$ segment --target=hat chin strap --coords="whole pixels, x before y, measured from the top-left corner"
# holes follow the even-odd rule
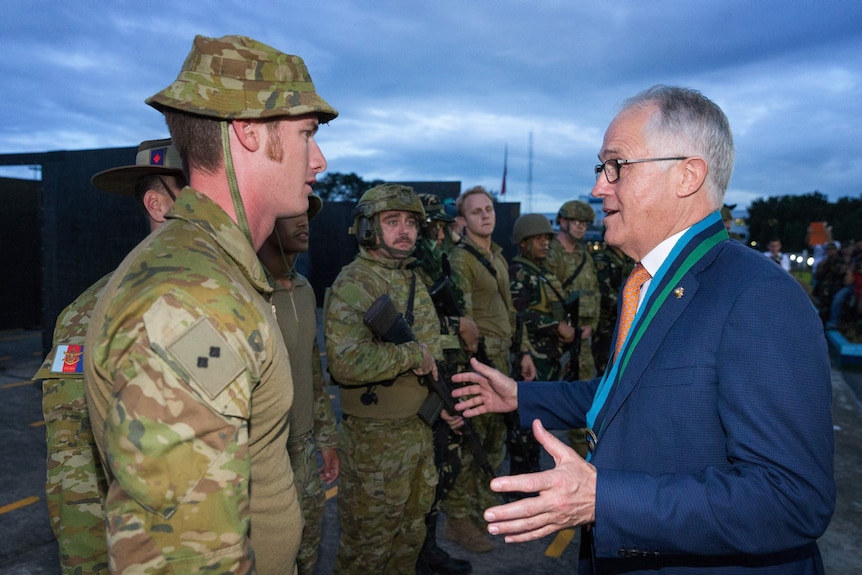
[[[228,125],[227,120],[220,123],[225,170],[228,181],[231,197],[236,217],[236,223],[253,246],[253,242],[243,202],[239,190],[230,148]]]

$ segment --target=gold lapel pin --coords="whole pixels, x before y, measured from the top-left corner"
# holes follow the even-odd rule
[[[684,293],[684,288],[682,287],[678,287],[673,290],[673,293],[677,299],[679,299],[683,297]]]

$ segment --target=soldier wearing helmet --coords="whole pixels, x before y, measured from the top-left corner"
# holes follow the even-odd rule
[[[47,445],[46,500],[53,530],[58,543],[60,566],[63,573],[108,573],[108,553],[105,538],[104,502],[107,492],[106,476],[92,433],[83,377],[81,370],[84,338],[94,306],[110,277],[110,272],[87,289],[59,314],[53,335],[53,347],[33,379],[42,379],[43,405]],[[165,221],[164,217],[185,181],[178,154],[169,139],[144,141],[139,145],[134,164],[108,169],[93,176],[91,180],[94,187],[106,192],[135,199],[146,215],[149,230],[154,231]]]
[[[536,379],[543,381],[560,380],[562,373],[561,358],[566,348],[575,338],[575,330],[570,324],[562,288],[556,276],[545,267],[550,243],[555,235],[548,219],[542,214],[525,214],[516,219],[513,228],[513,242],[519,246],[519,255],[514,257],[509,268],[511,297],[518,319],[518,330],[527,340],[529,351],[536,369]],[[540,449],[530,429],[521,429],[516,413],[507,417],[510,472],[514,474],[534,472],[539,470]]]
[[[309,223],[322,209],[323,203],[317,195],[310,195],[308,213],[277,220],[273,232],[258,252],[273,286],[272,303],[276,311],[278,323],[289,353],[294,387],[294,400],[290,415],[290,429],[287,445],[304,523],[300,548],[297,557],[298,575],[311,575],[315,572],[322,535],[324,505],[326,501],[324,483],[332,483],[338,478],[340,464],[337,452],[337,426],[324,379],[317,339],[317,303],[314,291],[308,279],[297,271],[297,258],[309,249]],[[318,468],[318,453],[323,463],[322,468]]]
[[[564,203],[559,210],[556,219],[559,231],[551,244],[548,259],[548,268],[556,274],[562,285],[566,298],[570,300],[577,298],[579,303],[579,326],[582,340],[579,375],[580,379],[592,377],[595,367],[590,342],[599,317],[599,305],[598,284],[592,255],[582,241],[589,226],[593,223],[595,215],[591,206],[584,201],[572,200]]]
[[[341,466],[338,505],[341,532],[335,567],[336,573],[413,573],[426,535],[425,518],[431,507],[438,478],[434,457],[431,429],[416,415],[429,392],[420,379],[426,374],[438,375],[434,358],[441,356],[440,325],[428,290],[411,267],[418,231],[425,221],[425,212],[419,197],[407,185],[385,184],[367,190],[358,201],[351,230],[360,245],[356,258],[342,269],[329,291],[324,307],[324,329],[329,370],[333,381],[339,385],[343,417],[339,438]],[[367,312],[382,295],[388,295],[398,312],[403,315],[415,336],[415,341],[393,342],[377,337],[363,321]]]
[[[273,574],[292,571],[300,541],[302,521],[286,444],[294,392],[289,357],[269,300],[272,290],[256,252],[273,230],[276,220],[307,212],[312,185],[327,163],[313,138],[319,126],[338,114],[316,92],[303,60],[241,35],[212,38],[197,36],[176,80],[146,101],[163,113],[189,178],[158,234],[151,234],[116,270],[95,308],[86,343],[85,377],[94,433],[104,462],[110,462],[110,492],[106,507],[107,539],[112,571],[155,569]]]
[[[588,203],[578,200],[569,200],[560,207],[556,219],[559,231],[550,246],[547,267],[555,273],[562,285],[563,294],[571,306],[576,298],[578,304],[578,329],[581,340],[579,359],[569,357],[565,378],[571,380],[592,378],[595,373],[595,363],[592,350],[592,336],[597,326],[600,313],[600,300],[597,276],[592,255],[582,241],[589,226],[593,223],[595,215],[593,209]],[[570,441],[580,453],[585,454],[586,450],[582,430],[572,430],[569,434]]]

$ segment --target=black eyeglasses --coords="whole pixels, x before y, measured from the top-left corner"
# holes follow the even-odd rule
[[[663,161],[675,161],[688,159],[688,157],[666,157],[662,158],[634,159],[611,159],[607,160],[601,164],[595,166],[596,180],[603,171],[609,183],[614,183],[619,180],[620,174],[620,168],[622,165],[629,164],[650,162]]]

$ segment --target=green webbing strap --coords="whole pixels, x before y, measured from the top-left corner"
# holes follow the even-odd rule
[[[245,210],[239,190],[231,154],[230,147],[228,127],[228,122],[222,121],[220,123],[225,170],[227,177],[236,218],[236,223],[253,246],[253,242]]]

